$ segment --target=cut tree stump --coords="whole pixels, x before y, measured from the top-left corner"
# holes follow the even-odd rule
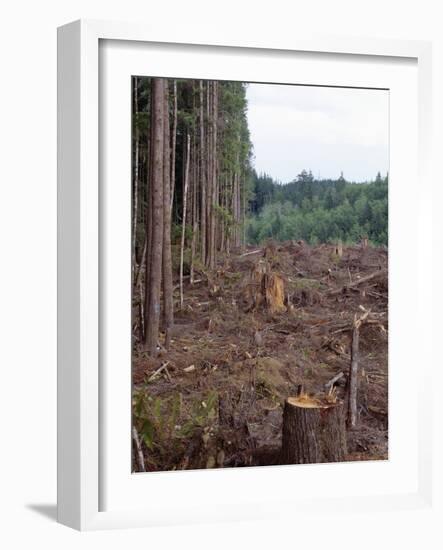
[[[305,394],[295,397],[289,397],[285,403],[283,419],[282,447],[280,460],[281,464],[300,464],[334,462],[344,461],[346,453],[346,434],[343,402],[331,398],[327,396],[317,397],[310,397]]]
[[[262,259],[254,265],[251,270],[243,294],[244,299],[247,304],[247,308],[244,312],[248,312],[263,306],[272,314],[284,311],[286,308],[284,304],[285,292],[283,278],[278,274],[272,271],[269,262]]]
[[[262,282],[262,294],[264,295],[267,308],[271,314],[280,312],[286,309],[284,305],[284,282],[280,275],[273,273],[264,275]]]
[[[341,241],[338,241],[336,245],[334,250],[335,254],[338,258],[342,258],[343,254],[343,245]]]

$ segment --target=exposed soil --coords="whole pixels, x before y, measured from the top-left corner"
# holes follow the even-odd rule
[[[149,358],[138,341],[138,307],[134,307],[133,381],[134,385],[134,423],[140,435],[147,471],[276,464],[281,442],[283,403],[288,396],[295,395],[300,384],[308,394],[325,393],[325,383],[342,371],[343,375],[336,383],[337,398],[346,399],[347,377],[349,371],[351,330],[354,315],[369,308],[379,321],[361,327],[357,427],[347,432],[348,446],[347,460],[379,460],[388,458],[388,313],[387,249],[360,246],[344,247],[341,259],[332,245],[311,246],[301,243],[269,244],[256,253],[254,248],[226,257],[215,272],[196,271],[194,285],[186,278],[184,308],[175,312],[175,325],[170,351],[161,348],[157,359]],[[265,304],[254,301],[253,274],[262,261],[283,281],[284,307],[273,312]],[[358,280],[372,274],[376,275],[359,285]],[[134,470],[140,469],[134,457]]]

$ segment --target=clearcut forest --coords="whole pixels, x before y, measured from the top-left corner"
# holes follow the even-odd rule
[[[133,472],[139,472],[381,459],[388,458],[388,176],[377,173],[371,181],[355,182],[346,180],[346,167],[337,179],[314,179],[317,166],[308,166],[287,182],[276,181],[271,175],[257,174],[248,123],[247,83],[132,77],[132,360],[133,394],[132,412]]]

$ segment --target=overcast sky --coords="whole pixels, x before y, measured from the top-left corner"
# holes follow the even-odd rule
[[[379,170],[384,176],[388,170],[389,155],[388,142],[389,91],[260,84],[249,84],[247,88],[249,126],[254,150],[254,164],[258,173],[263,172],[284,183],[293,180],[303,169],[311,170],[316,178],[338,178],[342,172],[348,181],[363,181],[374,178]]]

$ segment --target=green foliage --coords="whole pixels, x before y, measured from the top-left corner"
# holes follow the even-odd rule
[[[133,422],[142,440],[157,462],[162,461],[166,463],[172,458],[183,453],[186,448],[186,441],[209,431],[214,427],[218,417],[218,393],[212,390],[202,398],[195,398],[189,402],[184,399],[182,394],[177,392],[167,396],[155,396],[150,394],[148,386],[134,392],[133,401]]]
[[[388,178],[381,178],[379,173],[375,181],[366,183],[349,183],[342,176],[337,180],[314,180],[311,173],[303,171],[294,182],[284,185],[276,183],[267,175],[258,176],[254,173],[254,197],[250,202],[250,215],[247,221],[247,240],[252,243],[262,243],[270,238],[281,241],[295,239],[302,239],[312,244],[341,240],[345,243],[355,243],[365,234],[375,245],[387,244],[388,232]]]
[[[243,223],[243,215],[235,212],[234,202],[238,197],[241,210],[245,204],[250,215],[247,224],[247,240],[251,243],[261,243],[270,238],[278,240],[302,239],[312,244],[340,240],[344,243],[353,243],[366,236],[375,244],[388,244],[388,178],[383,178],[379,172],[373,182],[353,183],[346,181],[342,174],[338,179],[315,180],[311,171],[304,170],[291,182],[282,184],[266,174],[257,175],[252,168],[253,146],[251,142],[247,117],[247,83],[222,81],[217,83],[218,113],[216,121],[217,131],[217,174],[219,189],[218,201],[213,206],[219,222],[223,224],[227,236],[238,233],[239,225]],[[175,170],[172,236],[173,246],[180,242],[183,205],[183,178],[186,155],[187,134],[191,136],[191,151],[200,147],[200,123],[204,123],[204,140],[211,136],[213,122],[207,103],[212,83],[204,81],[202,85],[204,108],[200,115],[200,80],[177,79],[177,122],[175,160]],[[133,116],[133,139],[137,139],[140,162],[139,183],[139,220],[136,236],[136,246],[139,258],[143,249],[146,222],[144,214],[147,207],[146,185],[149,154],[151,78],[134,76],[133,86],[137,93],[137,110]],[[172,120],[173,107],[172,84],[169,80],[169,112]],[[193,228],[187,223],[185,243],[188,248]],[[198,177],[199,170],[194,174],[191,167],[191,178]],[[197,193],[197,210],[201,194]]]
[[[178,272],[180,268],[180,244],[174,244],[171,246],[172,262],[172,267],[174,272]],[[183,270],[185,275],[188,275],[190,273],[191,259],[191,251],[190,247],[184,248],[183,263]]]
[[[181,240],[182,232],[182,223],[172,223],[171,228],[171,244],[180,244]],[[185,229],[185,242],[191,241],[192,237],[193,230],[191,224],[186,224]]]
[[[215,205],[214,206],[214,211],[217,216],[218,216],[219,220],[224,222],[225,223],[227,227],[231,227],[234,223],[234,219],[232,214],[230,210],[217,204]]]

